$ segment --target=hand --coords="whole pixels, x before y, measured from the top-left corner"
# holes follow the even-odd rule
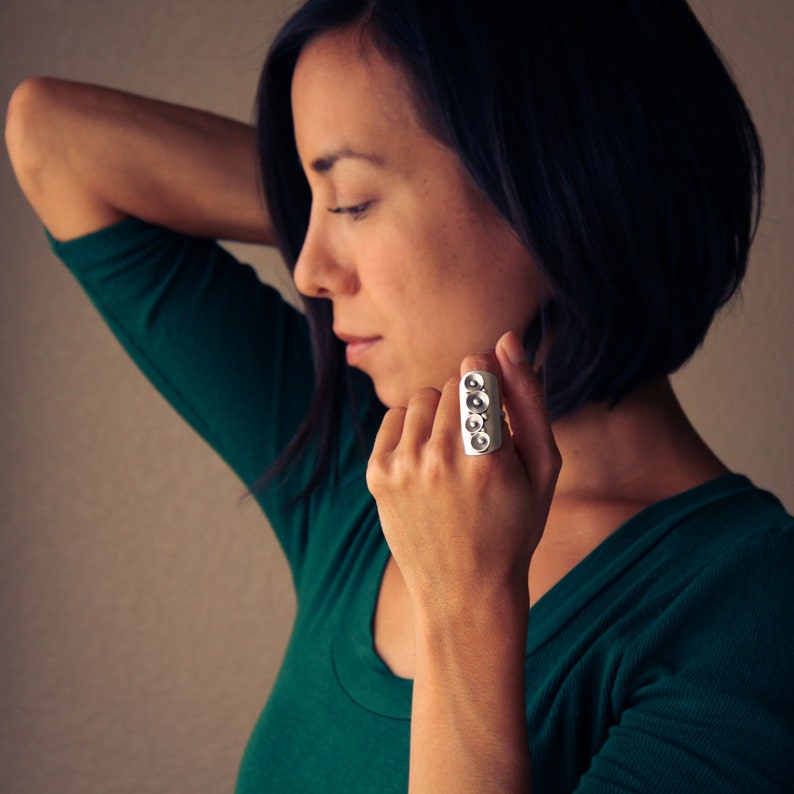
[[[367,483],[377,503],[384,534],[418,613],[430,608],[458,607],[488,591],[521,591],[526,598],[529,562],[542,534],[561,463],[549,423],[540,386],[515,334],[503,335],[494,352],[465,358],[460,372],[476,369],[487,370],[499,377],[507,419],[500,450],[477,457],[464,455],[461,437],[457,379],[450,380],[441,392],[426,388],[413,396],[406,407],[392,409],[386,414],[374,446],[367,473]]]

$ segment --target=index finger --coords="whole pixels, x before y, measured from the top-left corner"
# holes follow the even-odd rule
[[[542,387],[530,363],[521,351],[520,342],[513,333],[504,335],[499,341],[496,354],[501,364],[503,375],[504,397],[514,444],[528,474],[541,475],[560,470],[560,459],[547,411]]]

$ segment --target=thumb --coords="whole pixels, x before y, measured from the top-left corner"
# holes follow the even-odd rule
[[[517,335],[513,332],[508,332],[501,337],[496,346],[496,355],[502,372],[503,401],[516,451],[529,477],[536,482],[550,478],[554,482],[560,467],[560,457],[553,435],[547,411],[542,387]]]

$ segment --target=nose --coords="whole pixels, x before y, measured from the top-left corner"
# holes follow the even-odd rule
[[[307,297],[326,298],[342,295],[352,295],[360,288],[357,272],[351,261],[352,255],[338,240],[334,240],[326,226],[324,218],[312,217],[306,236],[293,272],[293,278],[298,291]]]

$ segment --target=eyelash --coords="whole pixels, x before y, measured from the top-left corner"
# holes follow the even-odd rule
[[[333,214],[346,215],[350,215],[352,220],[359,220],[363,218],[372,203],[368,201],[357,205],[342,207],[334,207],[327,210]]]

